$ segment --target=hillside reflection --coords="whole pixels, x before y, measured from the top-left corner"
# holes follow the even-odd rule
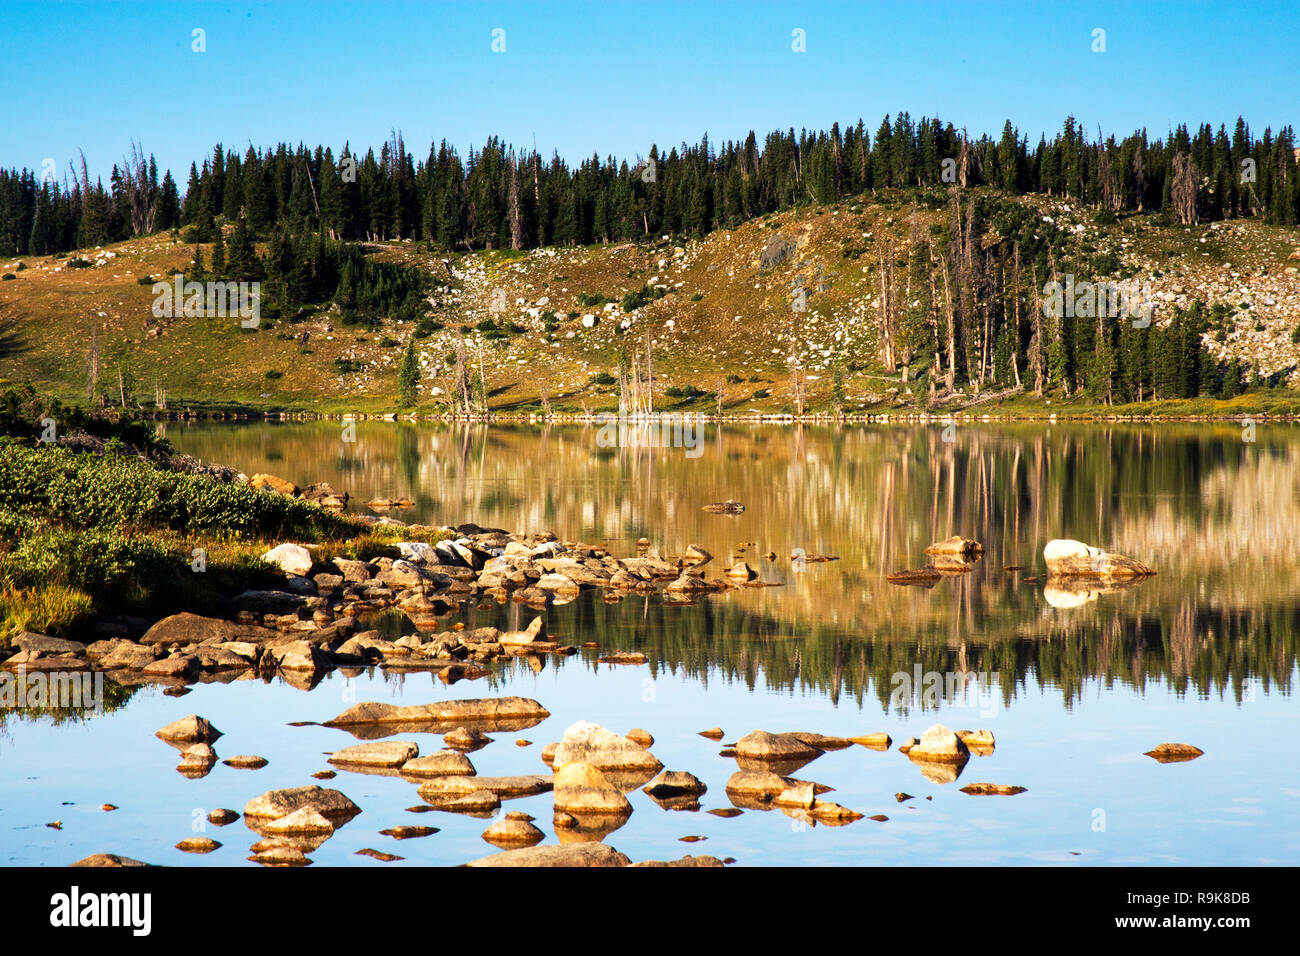
[[[400,518],[437,524],[476,523],[607,545],[618,555],[630,555],[643,535],[663,554],[676,555],[692,542],[716,555],[710,570],[719,574],[733,555],[746,559],[773,587],[723,594],[683,608],[636,596],[607,605],[598,591],[551,612],[552,629],[576,640],[645,651],[654,670],[674,673],[888,703],[895,672],[965,670],[1000,674],[999,695],[1008,704],[1030,674],[1074,701],[1088,676],[1141,687],[1159,679],[1184,692],[1242,697],[1291,688],[1300,622],[1297,533],[1300,529],[1300,433],[1286,426],[1260,427],[1251,443],[1232,425],[963,425],[947,443],[941,427],[705,427],[703,455],[680,448],[601,448],[597,427],[476,427],[362,422],[355,443],[344,443],[339,423],[169,426],[168,436],[185,452],[253,472],[271,472],[298,482],[329,481],[361,502],[380,496],[415,500]],[[1159,575],[1130,590],[1096,595],[1045,593],[1040,549],[1052,537],[1071,537],[1128,554],[1159,569]],[[925,565],[924,546],[952,534],[977,538],[988,551],[972,572],[925,588],[890,585],[887,573]],[[739,517],[703,513],[701,505],[730,497],[746,503]],[[799,566],[790,557],[798,548],[840,560]]]

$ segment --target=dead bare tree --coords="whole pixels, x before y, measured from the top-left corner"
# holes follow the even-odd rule
[[[133,233],[137,236],[152,233],[155,225],[159,197],[150,179],[148,163],[139,144],[132,142],[130,154],[124,161],[125,168],[122,183],[128,206]],[[84,168],[84,154],[82,158]]]
[[[1197,199],[1201,174],[1192,157],[1185,153],[1179,153],[1174,156],[1172,163],[1173,178],[1171,188],[1171,196],[1179,222],[1184,225],[1194,225],[1198,222]]]
[[[88,400],[90,404],[94,404],[98,387],[100,369],[99,324],[92,315],[91,321],[89,353],[88,360]]]

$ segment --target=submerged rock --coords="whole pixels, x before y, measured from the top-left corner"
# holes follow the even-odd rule
[[[175,848],[184,852],[206,854],[214,851],[223,845],[219,842],[206,837],[192,837],[181,841],[175,845]]]
[[[960,788],[961,792],[971,795],[1015,795],[1025,792],[1027,788],[1016,786],[978,782]]]
[[[335,752],[328,758],[328,762],[336,765],[387,768],[396,768],[401,767],[410,760],[418,756],[419,750],[417,743],[409,741],[379,741],[351,746]]]
[[[392,828],[385,829],[380,831],[381,835],[386,835],[398,840],[402,840],[426,837],[439,832],[439,828],[427,826],[400,825]]]
[[[402,861],[404,857],[367,847],[357,851],[356,850],[354,855],[358,855],[367,856],[383,862],[387,862]]]
[[[871,750],[880,751],[887,751],[892,744],[892,740],[888,733],[882,732],[864,735],[859,737],[850,738],[852,742]]]
[[[480,731],[472,728],[458,727],[443,735],[443,740],[447,747],[462,751],[472,752],[482,748],[489,744],[493,739]]]
[[[1123,555],[1107,552],[1072,539],[1054,539],[1045,545],[1043,554],[1049,575],[1066,577],[1071,576],[1088,576],[1104,578],[1129,578],[1155,575],[1155,570]]]
[[[255,755],[236,755],[222,761],[222,763],[235,769],[260,769],[268,765],[269,761],[265,758]]]
[[[629,858],[615,849],[603,843],[585,842],[562,845],[540,846],[509,850],[471,861],[466,865],[472,867],[623,867],[631,865]]]
[[[1163,743],[1144,754],[1162,763],[1190,761],[1197,758],[1205,753],[1200,749],[1191,745],[1176,743]]]
[[[377,702],[358,703],[326,723],[325,726],[343,726],[390,723],[458,722],[476,720],[528,719],[540,720],[551,715],[538,701],[519,697],[503,697],[441,701],[425,705],[399,706]]]
[[[96,853],[70,864],[70,867],[142,867],[150,865],[140,861],[116,854],[106,853]]]
[[[678,859],[667,861],[650,860],[630,864],[634,868],[640,867],[644,868],[679,867],[683,868],[706,867],[724,867],[724,861],[712,856],[693,856],[689,855]]]

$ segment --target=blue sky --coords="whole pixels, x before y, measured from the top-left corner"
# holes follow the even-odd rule
[[[432,140],[445,138],[465,152],[491,134],[573,160],[596,154],[630,157],[708,133],[714,143],[776,128],[823,128],[864,119],[872,134],[886,111],[938,116],[975,132],[998,133],[1007,117],[1035,140],[1073,113],[1093,135],[1146,127],[1154,138],[1178,122],[1228,124],[1242,114],[1255,131],[1296,123],[1300,94],[1300,3],[1102,2],[901,3],[641,2],[322,2],[241,3],[9,1],[0,38],[0,166],[39,168],[50,157],[61,175],[81,148],[94,175],[105,175],[137,139],[184,183],[190,161],[208,155],[217,140],[240,149],[283,141],[378,147],[395,127],[419,160]],[[192,52],[192,30],[206,32],[206,53]],[[492,52],[492,30],[505,29],[505,52]],[[794,29],[804,30],[806,53],[792,52]],[[1092,52],[1096,28],[1105,30],[1106,52]]]

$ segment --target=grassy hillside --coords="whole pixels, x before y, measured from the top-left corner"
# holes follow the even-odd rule
[[[656,408],[714,412],[720,390],[727,413],[780,413],[793,409],[792,358],[805,370],[808,409],[828,409],[838,368],[847,412],[915,409],[921,396],[879,365],[877,326],[880,249],[888,243],[902,269],[909,240],[949,216],[939,193],[871,202],[851,201],[777,214],[679,246],[666,238],[653,244],[447,254],[407,242],[367,246],[371,256],[424,270],[430,278],[429,311],[418,346],[422,370],[420,412],[445,412],[456,342],[465,336],[467,360],[475,379],[482,370],[495,412],[534,412],[545,393],[556,412],[615,408],[616,387],[605,383],[624,359],[649,342],[655,361]],[[0,377],[35,382],[64,398],[85,400],[92,343],[98,340],[101,388],[119,399],[119,369],[129,402],[152,410],[157,390],[164,388],[169,409],[251,408],[371,413],[394,410],[402,348],[415,331],[415,323],[386,322],[376,329],[346,324],[328,303],[291,321],[264,319],[259,330],[243,330],[235,319],[152,319],[149,281],[187,270],[194,248],[165,233],[78,254],[88,267],[46,257],[0,262],[0,271],[16,277],[0,283]],[[1159,304],[1187,306],[1195,299],[1228,307],[1226,323],[1206,336],[1213,353],[1299,384],[1300,348],[1292,338],[1300,319],[1300,232],[1243,220],[1186,227],[1160,225],[1149,215],[1098,225],[1092,213],[1035,196],[1005,201],[1033,206],[1042,228],[1064,236],[1089,276],[1148,281]],[[1240,397],[1231,402],[1163,403],[1166,414],[1300,409],[1300,393],[1284,388]],[[1020,396],[1003,405],[981,401],[971,411],[1081,411],[1085,405]],[[806,312],[790,307],[796,283],[806,291]],[[953,395],[944,410],[968,406],[975,396]]]

